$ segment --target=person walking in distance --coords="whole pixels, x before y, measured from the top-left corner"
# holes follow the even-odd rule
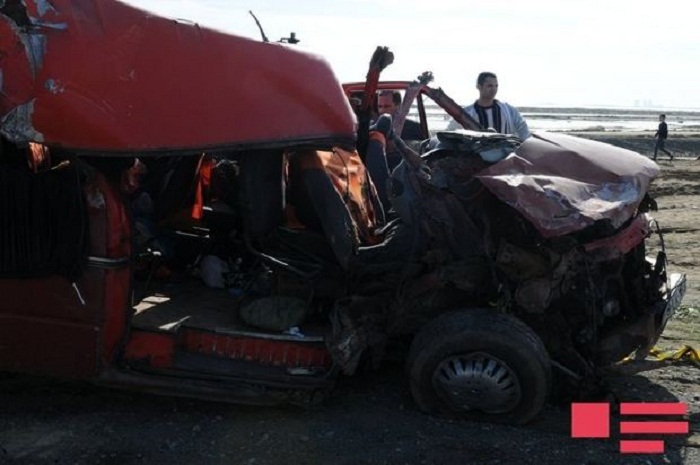
[[[483,128],[494,130],[499,133],[516,135],[523,141],[531,136],[527,123],[515,107],[505,102],[500,101],[495,98],[498,90],[498,80],[496,75],[491,72],[482,72],[478,75],[476,87],[479,92],[479,98],[471,105],[463,107],[463,111],[479,122]],[[453,130],[458,128],[459,124],[453,120],[448,126],[447,130]]]
[[[665,148],[665,142],[668,137],[668,128],[666,122],[665,123],[666,115],[661,113],[659,116],[659,123],[658,128],[655,134],[656,142],[655,144],[653,160],[656,161],[657,159],[657,155],[659,150],[667,154],[672,162],[673,158],[672,153]]]

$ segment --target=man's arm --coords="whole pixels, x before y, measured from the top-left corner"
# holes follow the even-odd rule
[[[512,119],[513,128],[516,135],[523,141],[531,136],[529,128],[525,120],[516,108],[508,104],[509,109]]]
[[[393,136],[392,120],[390,116],[386,115],[381,115],[375,124],[370,127],[369,139],[365,163],[370,176],[374,184],[381,204],[384,211],[388,211],[391,206],[389,200],[387,186],[390,175],[386,157],[386,141]]]
[[[462,115],[466,118],[467,123],[469,123],[467,126],[468,129],[476,131],[484,131],[485,129],[477,122],[475,113],[473,109],[475,105],[471,104],[473,105],[468,105],[461,108]],[[453,118],[449,123],[446,130],[451,131],[459,129],[463,129],[462,125],[457,120]]]

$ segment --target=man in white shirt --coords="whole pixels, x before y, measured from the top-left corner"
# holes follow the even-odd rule
[[[478,77],[476,86],[479,91],[479,99],[472,104],[462,108],[466,113],[476,120],[485,128],[494,130],[500,133],[517,135],[521,140],[525,140],[531,135],[527,124],[516,108],[495,98],[498,90],[498,81],[496,75],[490,72],[481,72]],[[459,124],[453,120],[448,126],[448,130],[459,129]]]

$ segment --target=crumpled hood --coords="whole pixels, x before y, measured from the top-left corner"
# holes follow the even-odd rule
[[[476,177],[498,198],[514,208],[532,223],[544,237],[554,237],[581,230],[600,220],[609,220],[613,227],[618,228],[635,213],[652,180],[659,175],[659,168],[654,162],[635,152],[603,143],[561,134],[541,132],[528,139],[511,155],[479,173]]]

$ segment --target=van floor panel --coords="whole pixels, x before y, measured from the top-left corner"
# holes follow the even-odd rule
[[[189,279],[182,282],[153,285],[146,296],[134,306],[134,314],[132,318],[132,326],[140,329],[176,332],[182,326],[219,332],[244,333],[248,335],[273,336],[280,337],[282,333],[257,328],[247,324],[240,318],[238,311],[240,303],[237,298],[229,294],[227,290],[209,288],[197,280]],[[301,326],[301,333],[307,336],[320,336],[323,332],[321,325],[305,324]],[[135,283],[137,295],[139,283]]]

